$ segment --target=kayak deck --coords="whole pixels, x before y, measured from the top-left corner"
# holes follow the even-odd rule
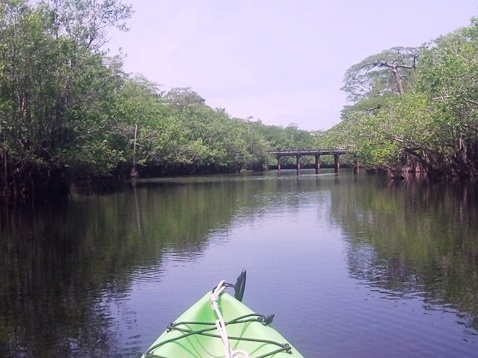
[[[224,291],[216,299],[223,324],[223,329],[217,326],[218,314],[212,307],[211,292],[209,292],[180,316],[175,322],[170,324],[166,330],[153,344],[143,356],[145,358],[151,357],[174,358],[205,358],[209,357],[254,358],[272,357],[276,358],[285,357],[303,357],[281,334],[268,325],[274,316],[266,317],[257,314],[241,302]],[[225,340],[230,348],[225,350]]]

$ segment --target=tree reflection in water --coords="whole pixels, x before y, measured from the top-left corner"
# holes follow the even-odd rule
[[[341,217],[341,222],[349,243],[349,250],[347,254],[350,274],[354,277],[380,290],[391,297],[421,296],[427,309],[451,310],[457,312],[461,322],[468,328],[478,331],[478,242],[475,237],[478,230],[478,194],[476,183],[435,183],[412,181],[408,182],[383,184],[378,190],[370,191],[358,186],[349,186],[335,193],[333,200],[332,216]]]

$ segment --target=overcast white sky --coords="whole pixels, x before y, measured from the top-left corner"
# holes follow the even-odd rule
[[[207,100],[206,104],[214,108],[223,108],[233,117],[260,119],[263,123],[284,126],[293,123],[306,130],[328,129],[340,121],[340,111],[346,103],[345,94],[341,90],[344,73],[351,66],[372,55],[395,46],[417,46],[469,24],[471,17],[478,16],[478,0],[410,0],[394,1],[356,0],[122,0],[133,5],[135,13],[128,23],[131,29],[128,33],[110,32],[112,39],[107,46],[115,53],[121,47],[126,56],[124,64],[127,72],[138,73],[159,84],[166,91],[174,87],[189,87]]]

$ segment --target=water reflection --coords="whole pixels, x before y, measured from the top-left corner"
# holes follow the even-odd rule
[[[0,273],[0,321],[0,355],[4,357],[12,356],[21,357],[71,356],[75,355],[88,356],[110,355],[112,347],[116,345],[115,338],[108,329],[110,317],[102,308],[98,293],[99,287],[105,284],[93,279],[85,280],[85,276],[104,275],[104,273],[93,271],[89,272],[88,264],[94,265],[98,258],[92,258],[80,266],[81,251],[89,249],[81,247],[79,239],[84,233],[80,225],[74,225],[78,230],[67,228],[71,223],[64,210],[57,212],[46,210],[39,212],[30,212],[16,218],[9,232],[4,232],[1,244],[2,269]],[[117,290],[123,290],[119,281],[107,283]],[[100,277],[106,281],[106,276]]]
[[[348,186],[345,190],[335,193],[332,202],[332,215],[340,221],[350,243],[347,255],[351,276],[366,282],[389,298],[422,296],[425,309],[449,309],[459,312],[460,323],[467,328],[478,330],[478,243],[476,239],[478,229],[477,212],[478,193],[475,183],[435,184],[413,181],[398,184],[382,183],[371,193],[364,186]]]
[[[327,173],[316,175],[305,171],[298,176],[295,171],[254,175],[214,176],[136,181],[108,189],[106,195],[80,190],[62,205],[4,215],[1,220],[0,259],[4,270],[0,270],[0,357],[88,356],[125,357],[138,356],[152,340],[177,308],[187,306],[212,278],[235,277],[243,265],[256,270],[261,287],[251,279],[250,289],[257,289],[255,304],[278,305],[286,318],[280,330],[297,342],[307,356],[360,356],[357,350],[347,350],[348,345],[362,344],[363,356],[385,352],[370,342],[378,336],[389,339],[382,330],[387,323],[390,330],[414,320],[427,314],[450,320],[445,336],[459,325],[469,342],[475,342],[478,329],[478,243],[474,235],[478,230],[478,192],[475,184],[390,183],[386,178]],[[442,352],[418,341],[423,353]],[[269,292],[282,292],[271,299]],[[304,328],[303,316],[307,317],[308,326]],[[404,342],[412,336],[402,336]]]
[[[277,180],[253,180],[257,185],[252,185],[242,177],[207,177],[201,178],[127,182],[124,187],[107,187],[107,194],[82,189],[73,193],[73,199],[58,206],[20,212],[2,217],[2,238],[0,242],[2,265],[5,269],[0,272],[0,349],[0,356],[44,357],[49,356],[129,356],[141,353],[144,347],[134,345],[134,339],[129,338],[130,351],[125,350],[121,329],[113,326],[118,309],[131,291],[132,280],[140,277],[147,280],[152,271],[157,279],[164,258],[176,262],[195,262],[208,246],[210,233],[225,231],[236,215],[246,216],[255,211],[255,196],[264,191],[276,191]],[[133,322],[134,312],[120,313]]]

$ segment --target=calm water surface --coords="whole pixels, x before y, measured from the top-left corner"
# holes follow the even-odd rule
[[[474,183],[463,184],[391,183],[385,178],[365,175],[356,176],[344,170],[339,176],[324,170],[319,176],[309,171],[258,174],[143,180],[100,194],[76,192],[62,205],[30,212],[10,213],[0,221],[0,357],[138,357],[169,323],[222,279],[234,282],[241,270],[247,269],[248,278],[244,302],[257,312],[276,315],[273,325],[307,357],[478,357],[478,186]]]

